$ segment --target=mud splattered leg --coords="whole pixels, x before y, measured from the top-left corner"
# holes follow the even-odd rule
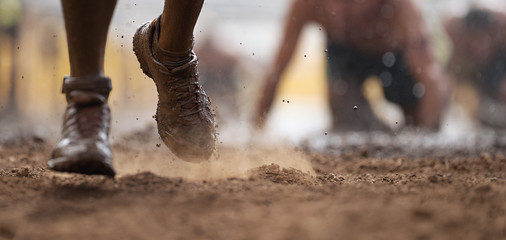
[[[112,155],[109,145],[108,139],[110,119],[110,111],[107,101],[111,86],[110,79],[104,76],[104,55],[108,29],[117,0],[61,0],[62,4],[66,29],[71,70],[71,76],[64,79],[63,91],[66,95],[68,105],[64,117],[64,121],[62,129],[62,139],[56,146],[48,163],[49,167],[53,170],[89,174],[98,174],[112,176],[116,175],[112,165]]]

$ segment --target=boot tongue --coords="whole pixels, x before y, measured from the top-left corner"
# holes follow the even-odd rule
[[[81,106],[100,105],[106,103],[106,98],[103,96],[101,94],[87,91],[86,91],[75,90],[67,94],[67,101],[76,105]]]

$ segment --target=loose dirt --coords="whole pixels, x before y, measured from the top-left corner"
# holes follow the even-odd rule
[[[311,151],[287,147],[268,150],[254,147],[240,148],[222,147],[214,160],[200,164],[191,164],[175,159],[164,146],[158,147],[159,141],[151,131],[136,133],[114,141],[115,164],[120,176],[114,179],[97,176],[55,173],[45,167],[53,142],[37,136],[25,135],[3,140],[0,146],[0,239],[506,239],[506,158],[499,146],[475,153],[421,154],[410,155],[398,148],[383,146],[341,147],[339,155],[332,151]]]

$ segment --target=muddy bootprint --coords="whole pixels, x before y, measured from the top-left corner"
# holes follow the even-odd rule
[[[184,160],[192,162],[197,162],[208,159],[215,149],[216,132],[215,127],[214,117],[210,107],[211,104],[200,84],[197,68],[198,60],[196,55],[191,51],[188,52],[189,56],[188,61],[174,68],[167,67],[167,63],[163,64],[154,58],[153,47],[158,47],[157,41],[158,37],[159,21],[145,23],[137,30],[134,36],[133,43],[134,51],[145,74],[154,80],[157,88],[159,100],[155,117],[157,122],[159,135],[167,146],[171,149],[173,153]]]
[[[107,101],[107,97],[110,90],[110,79],[106,78],[66,78],[63,91],[66,95],[68,105],[64,115],[64,121],[62,131],[62,138],[54,149],[51,158],[48,162],[48,167],[56,171],[71,172],[87,174],[107,175],[113,177],[115,174],[112,164],[112,154],[109,145],[108,139],[110,120],[110,111]]]

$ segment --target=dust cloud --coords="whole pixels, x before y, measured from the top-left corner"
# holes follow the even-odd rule
[[[310,162],[309,156],[283,141],[271,138],[267,135],[257,134],[250,135],[246,134],[242,137],[227,135],[218,136],[218,148],[209,160],[198,163],[187,162],[176,157],[162,142],[158,137],[155,127],[151,127],[131,133],[113,141],[114,164],[117,171],[118,177],[143,172],[151,172],[160,176],[175,178],[179,177],[189,180],[197,181],[206,180],[215,180],[231,178],[248,178],[251,170],[261,166],[275,164],[287,169],[293,168],[314,176],[315,174]],[[235,144],[232,144],[231,138],[235,139]]]
[[[127,151],[115,151],[115,157],[116,161],[115,166],[118,172],[119,177],[131,174],[148,171],[160,176],[169,177],[179,177],[191,180],[213,180],[231,178],[247,178],[249,175],[249,171],[264,165],[276,164],[283,168],[293,168],[312,175],[315,175],[314,171],[311,166],[309,160],[303,153],[287,147],[272,149],[263,149],[251,147],[247,149],[227,148],[219,149],[217,153],[210,160],[199,163],[191,163],[181,160],[176,157],[167,149],[161,149],[153,151],[142,151],[135,153]]]

